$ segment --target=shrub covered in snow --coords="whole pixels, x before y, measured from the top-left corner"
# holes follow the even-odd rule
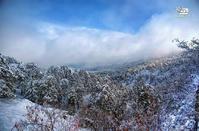
[[[37,106],[33,105],[35,106],[27,106],[27,111],[26,118],[23,120],[16,122],[12,129],[13,130],[17,129],[15,130],[40,131],[77,131],[79,128],[79,120],[78,116],[71,116],[67,114],[67,112],[62,110],[44,107],[40,106]]]

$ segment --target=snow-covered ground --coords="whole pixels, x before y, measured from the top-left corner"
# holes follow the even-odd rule
[[[14,125],[16,121],[24,120],[25,118],[25,114],[27,114],[26,106],[31,106],[35,104],[26,99],[17,98],[15,99],[7,99],[1,98],[0,101],[0,130],[5,131],[10,131]]]
[[[21,98],[17,98],[15,99],[0,99],[0,131],[10,131],[14,126],[16,122],[20,122],[22,120],[26,120],[27,108],[25,107],[33,107],[37,105],[33,103],[26,99]],[[67,116],[65,119],[57,117],[56,116],[56,121],[54,125],[54,130],[57,131],[65,131],[69,130],[78,131],[88,131],[88,129],[82,129],[76,128],[76,120],[75,116],[73,116],[65,115]],[[45,107],[39,106],[38,110],[40,108],[41,110],[36,113],[45,121],[45,119],[46,117],[44,112],[42,112],[42,108],[44,108]],[[60,113],[60,111],[63,112],[63,111],[57,109],[49,108],[45,108],[45,111],[47,109],[50,114],[50,112],[55,113]],[[25,130],[29,131],[30,127],[29,128],[25,128]]]
[[[194,115],[195,109],[194,110],[195,104],[195,95],[198,88],[199,82],[199,75],[193,75],[191,76],[193,80],[192,83],[186,86],[186,92],[176,93],[174,98],[176,99],[178,107],[179,107],[178,109],[174,109],[174,110],[168,113],[161,116],[162,120],[162,129],[165,131],[170,131],[170,130],[174,131],[185,130],[189,130],[193,129],[195,123],[194,119]]]

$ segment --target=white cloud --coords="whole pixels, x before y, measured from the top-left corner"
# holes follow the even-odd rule
[[[44,66],[54,65],[73,64],[99,65],[117,63],[128,61],[132,61],[152,57],[157,57],[171,53],[177,51],[178,49],[175,44],[171,42],[174,38],[178,38],[188,40],[193,37],[197,37],[199,36],[198,32],[199,28],[197,18],[192,17],[182,18],[177,18],[177,16],[168,14],[153,16],[149,22],[140,29],[137,33],[133,34],[106,30],[94,29],[83,27],[66,27],[62,25],[56,25],[48,23],[40,23],[36,25],[36,29],[34,30],[21,26],[14,29],[12,27],[2,30],[1,34],[3,39],[0,39],[0,51],[8,55],[13,56],[23,61],[28,62],[36,62]],[[27,28],[23,30],[19,28]],[[11,28],[11,31],[7,30]]]

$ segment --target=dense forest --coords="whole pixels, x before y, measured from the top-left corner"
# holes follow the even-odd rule
[[[191,42],[176,40],[177,44],[183,51],[178,54],[170,56],[153,59],[137,64],[132,65],[127,68],[120,68],[108,71],[90,71],[75,69],[65,66],[52,66],[47,69],[43,69],[33,63],[21,63],[11,57],[0,55],[0,99],[14,99],[18,97],[30,100],[35,105],[27,107],[27,119],[16,122],[13,126],[13,130],[71,130],[69,129],[78,130],[136,130],[150,131],[161,130],[198,130],[199,112],[199,40],[194,38]]]

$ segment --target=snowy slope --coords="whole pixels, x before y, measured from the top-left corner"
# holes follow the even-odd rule
[[[22,121],[20,120],[26,121],[27,117],[26,116],[28,112],[27,111],[26,107],[33,107],[37,105],[33,103],[26,99],[18,98],[14,98],[16,99],[0,99],[0,130],[3,131],[9,131],[12,129],[16,130],[16,128],[13,128],[16,123],[20,123]],[[66,119],[61,118],[57,118],[55,123],[54,126],[54,131],[69,130],[89,131],[88,129],[78,128],[74,125],[76,120],[75,117],[76,116],[71,116],[67,115]],[[60,113],[61,110],[56,110],[52,108],[47,108],[48,111],[53,113],[55,112]],[[45,121],[45,113],[43,112],[37,112],[41,118]],[[31,129],[31,126],[27,127],[29,128],[24,128],[25,131],[27,130],[28,131]],[[45,107],[39,106],[39,108],[43,108]],[[57,115],[58,117],[58,114]]]
[[[167,114],[166,115],[163,110],[162,114],[163,113],[162,117],[161,115],[162,123],[162,128],[164,131],[177,130],[189,130],[193,129],[195,123],[194,119],[195,105],[195,95],[198,88],[199,82],[199,75],[193,75],[191,76],[193,80],[191,84],[187,85],[187,89],[186,92],[182,92],[174,95],[176,95],[175,97],[178,102],[179,108],[170,112]],[[186,96],[182,98],[184,99],[181,99],[182,95],[183,96]]]
[[[24,114],[25,115],[27,113],[26,106],[30,106],[35,104],[26,99],[22,99],[18,98],[14,99],[7,99],[1,98],[0,101],[0,129],[3,131],[10,131],[14,125],[16,121],[24,120],[25,118]]]

